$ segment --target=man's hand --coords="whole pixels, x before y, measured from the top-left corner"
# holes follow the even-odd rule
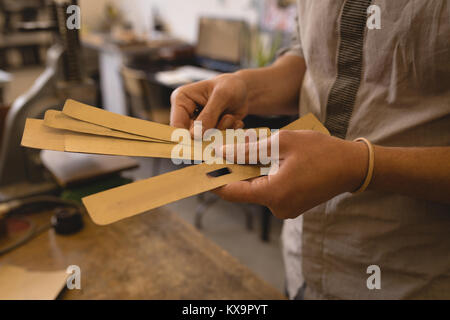
[[[186,85],[175,90],[171,98],[171,125],[192,130],[194,120],[196,116],[195,110],[199,107],[205,107],[195,120],[201,120],[205,131],[210,128],[227,129],[237,129],[243,127],[242,119],[248,114],[263,115],[297,114],[300,89],[306,69],[305,60],[299,57],[290,55],[280,57],[271,67],[243,70],[230,74],[224,74],[213,79]]]
[[[203,129],[205,131],[211,128],[226,129],[237,129],[243,127],[242,119],[246,116],[248,111],[247,100],[247,91],[246,84],[237,74],[224,74],[213,79],[199,82],[181,87],[174,91],[171,97],[171,125],[177,127],[189,129],[193,130],[193,120],[202,121]],[[204,108],[195,120],[194,112],[199,106]]]
[[[284,219],[294,218],[306,211],[342,193],[356,191],[364,181],[368,164],[368,154],[367,147],[362,143],[350,142],[312,131],[280,131],[278,135],[279,141],[279,169],[275,174],[261,177],[252,180],[233,183],[215,190],[216,193],[224,199],[229,201],[257,203],[268,207],[276,217]],[[225,158],[229,148],[234,148],[235,162],[237,152],[243,146],[223,146],[222,153]],[[244,148],[246,153],[246,161],[248,161],[248,151],[252,149],[252,145],[246,144]],[[274,137],[266,143],[270,152],[270,144]]]

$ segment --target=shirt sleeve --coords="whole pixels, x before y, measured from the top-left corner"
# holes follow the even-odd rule
[[[304,57],[302,45],[301,41],[298,16],[296,18],[296,27],[295,32],[293,32],[292,38],[290,46],[280,49],[277,53],[277,58],[278,58],[284,55],[293,55],[298,56],[303,58]]]

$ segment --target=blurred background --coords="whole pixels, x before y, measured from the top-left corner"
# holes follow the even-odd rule
[[[20,141],[26,117],[41,118],[47,109],[61,109],[65,99],[70,98],[110,111],[143,119],[169,124],[170,93],[181,85],[210,78],[222,73],[268,65],[274,60],[279,49],[288,45],[295,29],[296,1],[280,0],[87,0],[72,1],[52,0],[0,0],[0,203],[28,199],[50,194],[54,196],[78,200],[90,190],[102,190],[135,180],[143,179],[177,169],[170,160],[154,159],[129,159],[110,170],[99,167],[92,173],[92,159],[87,157],[70,157],[20,148]],[[274,218],[266,208],[252,205],[227,203],[208,193],[170,204],[168,208],[222,248],[280,292],[284,292],[284,269],[280,244],[281,221]],[[25,226],[29,219],[25,215],[23,228],[12,226],[7,210],[0,217],[4,227],[0,234],[0,253],[2,247],[13,250],[15,241],[33,228]],[[265,126],[279,128],[293,120],[287,117],[248,117],[245,121],[247,127]],[[67,12],[69,5],[80,5],[79,29],[68,29],[65,23],[74,11]],[[105,158],[104,163],[115,160]]]

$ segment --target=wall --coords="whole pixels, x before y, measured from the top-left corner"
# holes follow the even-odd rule
[[[117,6],[122,12],[125,18],[133,27],[137,33],[143,34],[152,29],[152,16],[153,8],[157,9],[166,24],[170,25],[170,30],[173,35],[194,44],[197,39],[197,29],[198,17],[204,15],[229,18],[243,18],[251,24],[256,24],[258,20],[258,12],[257,5],[261,0],[99,0],[79,0],[82,14],[82,25],[93,31],[104,22],[104,8],[107,3],[111,3]],[[102,52],[100,59],[100,65],[102,82],[103,102],[106,109],[118,113],[125,114],[125,100],[117,71],[122,63],[120,57],[108,52]]]
[[[136,31],[141,33],[151,29],[152,23],[152,8],[156,8],[166,23],[170,26],[172,34],[184,40],[194,43],[197,38],[197,27],[198,17],[202,15],[230,18],[237,18],[244,19],[251,24],[257,24],[259,13],[257,8],[263,0],[113,0],[123,11],[127,19],[133,26]]]
[[[112,1],[106,0],[79,0],[79,5],[81,9],[82,25],[90,30],[95,30],[101,27],[103,21],[104,13],[104,9],[107,3]]]

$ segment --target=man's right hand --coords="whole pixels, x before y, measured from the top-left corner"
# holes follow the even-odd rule
[[[203,131],[213,128],[217,128],[221,130],[242,128],[243,124],[242,119],[248,114],[248,92],[246,83],[236,74],[224,74],[212,79],[199,82],[183,86],[175,90],[171,97],[171,125],[176,127],[190,129],[193,134],[193,120],[202,121]],[[196,119],[195,117],[195,110],[199,107],[204,107]]]

